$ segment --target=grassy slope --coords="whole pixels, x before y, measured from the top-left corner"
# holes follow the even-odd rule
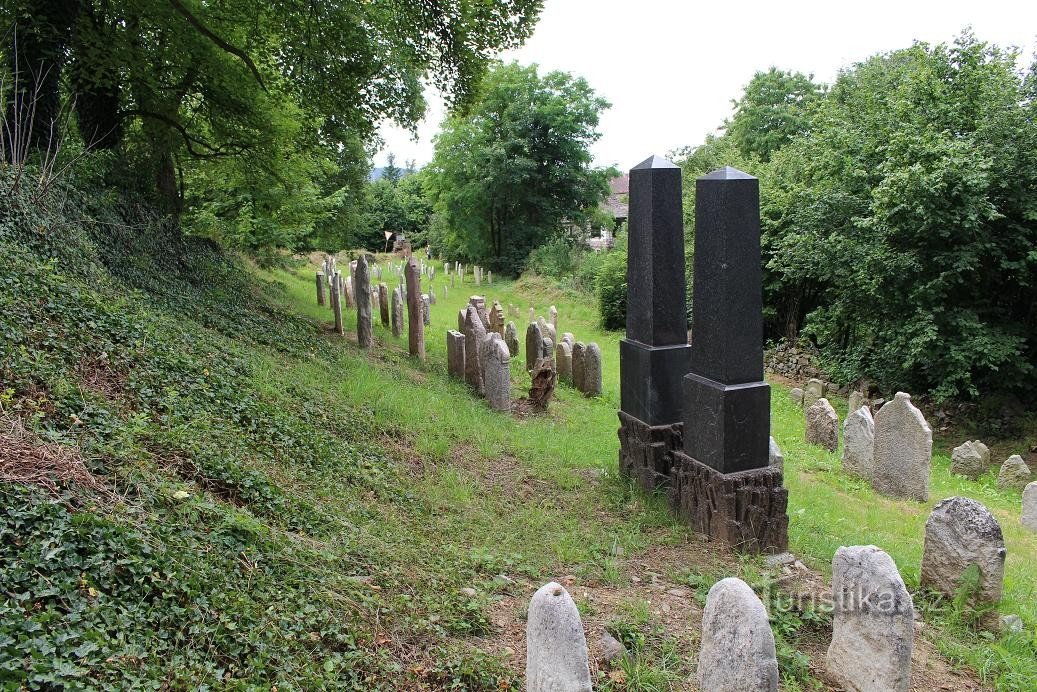
[[[562,330],[602,345],[605,396],[589,401],[563,386],[549,415],[522,420],[496,414],[445,375],[445,334],[473,286],[457,286],[444,301],[440,273],[425,366],[414,365],[384,327],[375,328],[381,346],[368,355],[316,325],[330,314],[314,304],[312,270],[251,272],[203,246],[136,230],[94,234],[106,247],[98,251],[85,235],[69,246],[44,219],[16,218],[0,225],[4,286],[0,292],[4,415],[20,417],[40,438],[78,447],[93,473],[122,499],[65,486],[56,498],[27,485],[3,485],[0,570],[6,589],[0,615],[0,683],[191,686],[203,682],[242,686],[492,688],[517,686],[516,661],[487,645],[489,614],[502,603],[523,602],[531,586],[567,573],[583,584],[626,584],[630,575],[620,557],[663,544],[680,550],[701,542],[670,519],[661,502],[635,494],[614,478],[617,451],[618,335],[598,332],[592,302],[563,295],[538,282],[498,283],[484,293],[521,307],[558,305]],[[801,416],[776,389],[773,428],[786,453],[791,501],[793,549],[824,568],[837,544],[874,542],[890,552],[910,580],[919,555],[924,506],[882,501],[840,473],[834,456],[801,445]],[[938,459],[933,497],[968,490],[1001,514],[1009,542],[1008,606],[1033,622],[1032,584],[1020,556],[1033,553],[1034,541],[1014,523],[1017,497],[946,476],[946,459]],[[693,673],[694,658],[662,633],[625,672],[645,690],[679,684]],[[701,592],[726,571],[759,574],[759,563],[734,563],[722,549],[711,564],[690,564],[682,579]],[[616,623],[635,646],[657,630],[644,600],[623,604],[624,621]],[[788,685],[809,684],[810,676],[782,658]],[[517,390],[527,382],[518,358],[512,367]]]

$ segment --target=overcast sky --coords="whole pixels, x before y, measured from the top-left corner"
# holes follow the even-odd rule
[[[654,153],[663,155],[680,146],[699,144],[731,114],[732,104],[755,72],[772,66],[812,74],[820,81],[831,82],[840,69],[878,53],[909,46],[913,41],[950,42],[968,25],[981,40],[1022,49],[1024,65],[1030,65],[1037,37],[1037,2],[989,0],[923,2],[875,0],[868,3],[742,1],[699,2],[675,0],[547,0],[533,37],[520,49],[503,53],[503,60],[539,64],[543,70],[561,70],[585,77],[593,88],[613,105],[600,120],[601,139],[592,147],[596,163],[627,169]],[[432,140],[444,115],[441,101],[435,93],[428,93],[431,108],[414,141],[408,131],[386,125],[380,131],[387,144],[375,158],[375,165],[384,165],[387,152],[395,152],[398,164],[414,159],[420,167],[432,157]]]

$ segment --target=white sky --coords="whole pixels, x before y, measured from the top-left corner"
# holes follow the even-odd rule
[[[1037,3],[1023,0],[949,0],[924,2],[877,0],[867,3],[736,0],[703,3],[673,0],[548,0],[533,36],[522,48],[502,54],[502,60],[540,64],[542,71],[561,70],[585,77],[593,88],[613,104],[600,122],[601,139],[592,147],[596,163],[627,169],[654,153],[663,155],[679,146],[699,144],[731,114],[731,105],[755,72],[772,66],[814,74],[819,81],[832,82],[840,69],[878,53],[909,46],[914,40],[949,43],[968,25],[980,40],[1023,49],[1022,64],[1029,66],[1037,40]],[[384,165],[387,152],[395,152],[398,166],[413,158],[420,167],[432,158],[432,141],[444,113],[439,96],[429,92],[430,111],[418,130],[418,142],[399,127],[383,126],[381,133],[387,144],[375,157],[375,166]]]

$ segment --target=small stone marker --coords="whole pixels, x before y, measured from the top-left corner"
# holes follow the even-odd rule
[[[539,325],[535,322],[531,322],[527,328],[525,339],[526,359],[526,370],[531,372],[534,368],[538,359],[542,357],[543,349],[543,335]]]
[[[340,282],[340,297],[344,295],[346,300],[346,308],[355,308],[356,306],[354,273],[355,269],[355,263],[350,263],[350,276],[343,276]]]
[[[817,399],[807,410],[805,416],[806,423],[805,428],[805,438],[808,443],[820,446],[834,453],[838,447],[838,416],[828,400],[824,397]]]
[[[417,262],[412,255],[408,260],[405,268],[406,294],[408,317],[408,328],[409,354],[416,357],[421,361],[425,360],[424,326],[422,312],[420,273]]]
[[[804,398],[804,391],[800,388],[792,388],[789,393],[790,398],[795,405],[802,407]]]
[[[467,312],[467,308],[459,310],[458,316],[458,331],[464,333],[464,324]]]
[[[803,404],[804,408],[808,408],[814,404],[817,400],[825,396],[825,385],[823,381],[814,378],[807,381],[804,393]]]
[[[844,423],[842,465],[845,472],[870,481],[872,476],[872,462],[874,446],[874,419],[869,408],[862,405],[848,415]]]
[[[481,365],[483,369],[483,374],[485,395],[491,409],[498,411],[510,411],[511,407],[510,354],[505,343],[499,334],[495,332],[488,332],[482,341]]]
[[[495,300],[490,308],[488,317],[489,323],[489,330],[494,332],[503,337],[505,329],[505,317],[503,308],[499,301]]]
[[[526,639],[527,646],[526,669],[526,692],[591,692],[592,688],[587,645],[582,623],[576,604],[566,590],[559,584],[552,582],[540,588],[532,598],[528,609]]]
[[[584,391],[585,375],[585,365],[586,347],[583,343],[578,341],[572,346],[572,375],[574,387],[580,392]]]
[[[558,318],[558,310],[554,305],[550,305],[548,312],[548,320],[553,327],[557,330]]]
[[[358,344],[363,348],[370,348],[373,342],[371,293],[369,267],[366,256],[362,255],[357,262],[355,273],[357,283],[356,288],[357,318],[357,334]]]
[[[334,323],[334,331],[340,335],[344,335],[344,329],[342,313],[341,296],[340,290],[342,279],[340,274],[337,271],[333,276],[331,288],[331,306],[333,311]]]
[[[950,469],[952,473],[975,480],[985,472],[986,466],[981,452],[972,441],[967,441],[953,449]]]
[[[763,603],[745,582],[730,576],[715,583],[708,592],[702,622],[701,644],[698,661],[698,687],[711,692],[749,692],[778,690],[778,670],[774,638]]]
[[[563,340],[558,343],[555,350],[555,360],[558,379],[564,382],[572,383],[572,352],[570,344]]]
[[[485,298],[482,296],[474,295],[469,298],[469,304],[475,307],[478,315],[482,321],[483,325],[485,331],[491,331],[490,326],[489,314],[486,308]]]
[[[390,321],[389,296],[388,286],[383,282],[378,284],[378,292],[380,315],[381,323],[383,327],[390,327]]]
[[[392,296],[392,301],[391,324],[393,336],[398,338],[402,335],[403,325],[403,298],[401,288],[398,286],[393,289]]]
[[[777,468],[778,470],[783,471],[784,458],[780,448],[772,436],[769,439],[769,466]]]
[[[875,417],[875,434],[872,484],[876,491],[888,496],[927,501],[931,461],[932,433],[922,414],[911,402],[910,394],[898,392],[892,400],[881,407]]]
[[[875,546],[839,547],[833,560],[832,581],[834,611],[832,640],[826,656],[826,669],[841,686],[848,690],[906,692],[910,689],[914,611],[912,599],[892,559]]]
[[[1023,526],[1033,531],[1037,532],[1037,482],[1030,482],[1024,489],[1022,495],[1022,501],[1021,522]]]
[[[1031,471],[1020,455],[1012,455],[1003,463],[1000,469],[997,480],[997,486],[1004,489],[1017,488],[1021,488],[1030,482],[1032,479]]]
[[[480,343],[486,334],[486,330],[475,306],[470,305],[467,309],[464,323],[465,345],[465,381],[480,394],[485,393],[482,379],[482,368],[480,362]]]
[[[437,302],[436,295],[433,288],[431,286],[428,293],[430,305],[435,305]]]
[[[528,321],[532,323],[536,321],[536,317],[534,308],[530,307],[528,311],[529,318]]]
[[[517,332],[517,328],[513,321],[509,321],[506,326],[504,332],[504,339],[510,353],[513,357],[517,357],[519,352],[519,344]]]
[[[572,347],[576,342],[574,335],[570,332],[564,332],[560,340],[566,342]]]
[[[542,350],[540,356],[543,359],[554,360],[554,341],[549,337],[545,336],[542,343]]]
[[[447,330],[447,346],[448,372],[450,376],[464,381],[465,369],[465,334],[454,330]]]
[[[862,392],[855,390],[849,394],[848,401],[848,412],[856,412],[865,402],[865,400]]]
[[[597,397],[601,395],[602,391],[602,356],[600,348],[597,344],[592,342],[588,344],[584,355],[583,378],[583,387],[582,391],[586,397]]]
[[[325,290],[326,280],[324,272],[316,272],[316,284],[317,300],[318,306],[325,306],[326,302],[325,295]]]
[[[975,606],[996,604],[1001,599],[1006,549],[1000,525],[983,504],[970,498],[952,497],[938,503],[926,521],[920,581],[921,585],[952,598],[958,593],[967,569],[972,565],[979,567],[979,584],[969,601]]]
[[[422,312],[422,320],[423,326],[429,326],[430,324],[431,300],[429,294],[425,294],[421,294]]]

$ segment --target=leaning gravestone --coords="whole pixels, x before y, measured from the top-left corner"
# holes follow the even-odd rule
[[[571,383],[572,379],[572,352],[569,343],[563,340],[559,342],[556,348],[556,353],[555,360],[558,379],[564,382]]]
[[[898,392],[892,400],[881,407],[875,417],[875,432],[872,485],[880,493],[888,496],[927,501],[931,461],[932,433],[922,414],[911,402],[910,394]]]
[[[403,325],[403,300],[401,288],[398,286],[393,289],[392,296],[392,313],[391,311],[392,332],[393,336],[398,338],[402,335]]]
[[[1032,480],[1031,471],[1020,455],[1012,455],[1003,463],[1000,469],[997,480],[997,487],[1005,489],[1018,488],[1022,488]]]
[[[970,498],[952,497],[938,503],[926,521],[920,582],[922,586],[952,598],[960,591],[967,570],[974,564],[979,570],[979,584],[968,600],[974,606],[994,605],[1001,600],[1006,549],[1000,525],[983,504]]]
[[[533,322],[528,325],[525,339],[526,361],[526,371],[532,371],[535,366],[538,359],[542,357],[543,349],[543,336],[540,327],[537,323]]]
[[[519,353],[519,344],[517,332],[517,329],[513,321],[508,321],[504,331],[504,339],[510,353],[513,357],[517,357]]]
[[[389,293],[387,285],[383,282],[378,284],[378,291],[380,315],[381,323],[383,327],[390,327],[390,321],[389,298]]]
[[[784,553],[788,542],[787,492],[781,471],[769,465],[770,387],[764,380],[763,355],[763,302],[758,179],[732,168],[722,168],[696,180],[694,274],[690,367],[683,379],[682,450],[675,451],[669,498],[675,511],[697,531],[745,552]]]
[[[534,594],[527,611],[526,648],[526,692],[592,692],[587,645],[582,623],[576,604],[566,590],[559,584],[552,582],[542,587]]]
[[[577,391],[582,392],[584,388],[585,376],[585,366],[586,346],[581,342],[577,342],[573,345],[572,352],[572,374],[573,384]]]
[[[698,684],[700,689],[712,692],[735,692],[778,691],[778,668],[774,638],[763,603],[745,582],[737,578],[730,577],[718,581],[709,589],[703,614],[701,643],[698,661]]]
[[[482,376],[482,370],[480,362],[480,343],[486,334],[486,330],[475,306],[470,305],[467,309],[464,326],[465,342],[465,381],[481,395],[484,391]]]
[[[814,404],[817,400],[825,396],[825,387],[824,382],[816,378],[808,380],[804,391],[803,404],[803,408],[808,408]]]
[[[822,397],[812,404],[807,410],[805,416],[805,438],[808,443],[820,446],[831,452],[836,452],[838,445],[838,416],[828,400]]]
[[[874,443],[874,419],[869,408],[863,405],[848,415],[844,423],[842,466],[845,472],[870,481],[872,476],[872,470]]]
[[[409,354],[425,361],[424,327],[421,296],[421,284],[419,268],[416,259],[412,256],[408,259],[405,269],[406,295],[408,318],[408,328]]]
[[[1021,524],[1032,531],[1037,532],[1037,482],[1031,482],[1024,488],[1022,496]]]
[[[587,345],[586,351],[584,357],[583,389],[581,391],[588,397],[597,397],[601,395],[602,391],[602,356],[600,348],[597,344],[593,342]]]
[[[318,306],[325,306],[326,302],[325,295],[325,290],[326,280],[324,272],[316,272],[316,284],[317,300]]]
[[[449,375],[458,379],[464,380],[465,374],[465,334],[454,330],[447,331],[447,347],[448,369]]]
[[[971,441],[967,441],[961,445],[953,449],[950,469],[952,473],[975,480],[985,472],[986,466],[980,451]]]
[[[826,668],[840,686],[848,690],[906,692],[910,689],[914,611],[912,599],[892,559],[875,546],[839,547],[833,559],[832,584],[834,606],[832,640],[826,656]]]
[[[498,411],[509,411],[511,407],[510,355],[503,339],[495,332],[490,332],[483,338],[480,364],[483,370],[484,389],[486,398],[491,409]]]

